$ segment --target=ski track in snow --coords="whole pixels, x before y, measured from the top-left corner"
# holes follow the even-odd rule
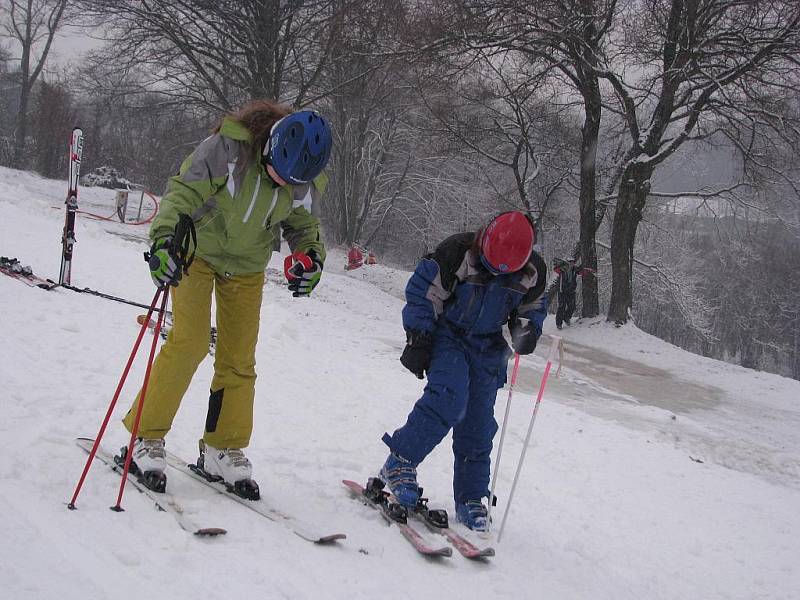
[[[387,452],[379,437],[401,425],[424,385],[402,369],[398,359],[404,340],[400,316],[402,292],[408,273],[378,265],[343,272],[344,253],[333,251],[314,298],[294,300],[280,281],[281,258],[275,255],[268,274],[262,312],[254,437],[248,451],[264,496],[297,517],[349,535],[335,547],[316,547],[174,472],[168,486],[194,521],[229,529],[223,538],[199,539],[188,535],[133,488],[126,489],[123,514],[107,510],[116,500],[119,478],[98,463],[93,466],[74,512],[64,509],[86,459],[73,438],[95,435],[137,333],[137,308],[66,290],[43,291],[0,276],[2,456],[0,460],[0,580],[7,598],[138,598],[157,589],[159,597],[372,598],[672,598],[797,598],[800,594],[800,406],[800,382],[692,355],[629,326],[617,329],[598,319],[564,328],[565,361],[560,378],[550,378],[504,538],[491,562],[473,563],[460,558],[425,561],[374,512],[350,499],[340,479],[364,480],[381,466]],[[15,256],[41,276],[57,277],[66,183],[0,167],[0,255]],[[142,259],[147,228],[77,217],[72,283],[147,303],[154,293]],[[535,355],[523,358],[499,477],[497,519],[501,519],[549,345],[544,337]],[[169,450],[193,460],[204,423],[212,358],[201,364],[167,439]],[[419,478],[433,504],[451,510],[452,457],[449,438],[419,467]],[[140,355],[107,432],[105,446],[114,451],[128,440],[120,421],[143,376],[144,358]],[[113,213],[113,190],[80,189],[79,206],[100,214]],[[496,415],[501,419],[509,390],[499,391]],[[549,317],[545,333],[557,333]]]

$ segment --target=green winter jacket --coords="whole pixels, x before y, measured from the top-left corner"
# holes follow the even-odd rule
[[[196,255],[210,263],[216,272],[225,276],[263,272],[272,252],[278,225],[293,252],[314,250],[324,262],[325,250],[320,238],[320,222],[310,211],[311,203],[321,197],[328,183],[324,172],[311,183],[300,186],[276,186],[269,177],[258,155],[253,153],[251,132],[239,123],[226,117],[219,132],[205,139],[182,164],[178,175],[171,177],[158,214],[152,224],[149,236],[153,240],[172,234],[180,213],[190,214],[195,224],[197,236]]]

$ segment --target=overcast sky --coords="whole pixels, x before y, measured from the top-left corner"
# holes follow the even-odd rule
[[[95,38],[100,35],[99,31],[84,28],[74,27],[65,27],[58,33],[57,37],[54,41],[53,48],[54,56],[60,63],[75,58],[88,51],[102,46],[102,41]]]
[[[102,40],[98,39],[100,32],[96,30],[73,26],[62,28],[57,34],[53,42],[47,66],[51,69],[58,66],[64,66],[68,63],[78,59],[85,53],[102,45]],[[12,39],[5,38],[1,40],[11,52],[14,59],[19,59],[21,50],[19,44]],[[38,51],[42,49],[37,46]],[[39,57],[39,52],[35,55]]]

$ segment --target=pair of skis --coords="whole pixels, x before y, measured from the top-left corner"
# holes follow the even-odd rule
[[[0,272],[18,280],[32,287],[37,287],[49,290],[57,286],[57,284],[34,274],[30,266],[24,265],[16,258],[0,257]]]
[[[65,203],[66,207],[65,223],[62,234],[62,255],[58,285],[71,285],[71,272],[73,248],[76,241],[75,234],[75,220],[78,209],[77,195],[84,136],[81,128],[75,127],[72,132],[69,147],[69,169],[68,190]],[[51,289],[57,286],[54,282],[34,275],[29,266],[24,266],[14,259],[8,259],[3,257],[0,266],[0,272],[15,278],[32,287]]]
[[[264,500],[254,501],[247,500],[230,491],[223,483],[210,481],[192,469],[193,465],[173,454],[167,452],[167,465],[178,471],[213,489],[220,494],[246,507],[269,520],[282,525],[306,541],[322,545],[347,537],[343,533],[323,534],[315,530],[313,526],[302,522],[268,505]],[[128,481],[140,492],[147,496],[161,510],[171,514],[182,529],[197,536],[216,536],[225,534],[227,530],[217,527],[204,527],[199,525],[186,514],[173,495],[168,492],[159,493],[152,490],[134,476],[129,476]],[[95,454],[95,458],[106,464],[121,476],[123,470],[110,452],[100,446]],[[76,438],[76,444],[87,453],[91,452],[94,440],[87,438]]]
[[[407,516],[425,525],[427,529],[442,536],[465,557],[471,559],[484,559],[495,555],[494,548],[477,546],[447,526],[446,512],[429,510],[425,502],[421,501],[416,510],[407,512],[391,502],[388,493],[379,488],[379,495],[369,494],[360,484],[345,479],[344,484],[356,498],[380,511],[388,523],[396,526],[402,534],[420,554],[430,557],[452,557],[452,550],[450,546],[437,547],[429,544],[420,532],[406,520]],[[347,537],[342,533],[321,533],[315,528],[268,504],[264,500],[252,501],[237,495],[222,482],[210,481],[197,471],[198,467],[167,451],[167,462],[168,466],[213,489],[218,493],[244,506],[263,517],[286,528],[302,539],[320,545],[325,545]],[[145,495],[161,510],[170,514],[182,529],[196,536],[207,537],[223,535],[228,532],[223,528],[201,526],[185,512],[174,496],[168,492],[159,493],[152,490],[134,476],[129,476],[128,481],[141,493]],[[100,445],[94,457],[104,463],[118,474],[122,475],[122,468],[111,453]],[[75,443],[87,453],[91,452],[93,440],[89,438],[78,438]]]
[[[347,480],[342,481],[355,498],[379,511],[388,523],[396,526],[404,538],[421,554],[428,557],[450,557],[453,549],[449,546],[436,547],[429,544],[418,530],[408,522],[409,517],[422,524],[430,531],[444,537],[464,557],[474,560],[484,559],[495,555],[495,550],[491,547],[479,547],[449,527],[446,510],[429,510],[426,498],[421,498],[414,510],[408,510],[393,502],[388,491],[384,490],[384,484],[379,478],[370,478],[367,489],[355,481]]]

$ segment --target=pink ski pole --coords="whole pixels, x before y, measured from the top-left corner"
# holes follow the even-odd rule
[[[519,353],[515,353],[509,392],[504,415],[498,449],[493,472],[487,514],[487,523],[489,528],[491,525],[491,513],[494,502],[497,476],[504,443],[514,386],[517,378],[519,367],[520,357]]]
[[[543,395],[556,351],[562,345],[562,338],[557,336],[552,336],[552,341],[537,397],[518,465],[516,471],[511,490],[498,534],[497,541],[500,542],[513,499],[516,488],[532,434],[533,427]]]

